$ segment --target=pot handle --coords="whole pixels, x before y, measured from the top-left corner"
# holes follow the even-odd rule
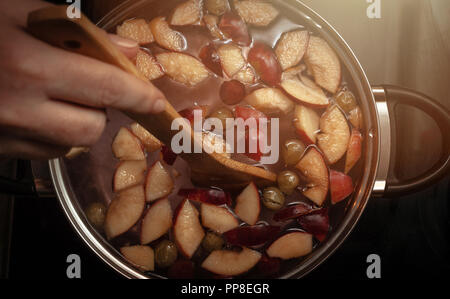
[[[450,173],[450,114],[448,109],[436,101],[425,95],[418,92],[397,86],[388,85],[384,85],[380,87],[373,87],[373,92],[375,96],[380,122],[381,151],[378,171],[374,191],[374,195],[386,196],[405,195],[426,188],[435,183]],[[424,112],[434,119],[440,130],[442,138],[442,153],[440,159],[428,170],[424,173],[414,178],[406,180],[400,180],[396,178],[393,172],[393,161],[391,161],[391,154],[396,152],[398,144],[396,144],[395,131],[390,128],[395,128],[395,122],[394,113],[388,113],[394,111],[399,104],[409,105],[417,108]]]

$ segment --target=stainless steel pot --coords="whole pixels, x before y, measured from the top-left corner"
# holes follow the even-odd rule
[[[419,190],[437,181],[450,171],[450,126],[449,111],[439,104],[424,95],[398,87],[390,86],[372,87],[355,55],[340,35],[323,19],[300,1],[291,0],[275,1],[289,13],[294,14],[299,23],[311,28],[324,38],[334,48],[346,70],[346,74],[352,89],[358,97],[364,117],[364,134],[365,138],[363,158],[362,176],[358,182],[353,196],[350,200],[341,218],[326,241],[322,243],[307,257],[291,267],[279,278],[298,278],[304,276],[318,266],[337,249],[352,231],[371,196],[386,196],[403,194]],[[85,242],[100,258],[117,271],[128,278],[162,278],[157,275],[145,275],[131,265],[90,225],[83,212],[83,207],[91,200],[102,198],[108,201],[111,196],[102,174],[113,172],[110,161],[111,157],[105,156],[104,152],[109,146],[114,133],[120,125],[127,120],[111,111],[110,121],[104,137],[91,151],[91,156],[74,162],[63,159],[49,160],[49,167],[54,190],[67,217],[78,234]],[[408,146],[396,144],[396,139],[391,132],[395,121],[390,114],[398,104],[412,105],[424,111],[435,119],[442,133],[442,156],[435,166],[426,173],[412,180],[400,181],[393,176],[391,155],[397,146]],[[128,1],[117,7],[101,20],[98,25],[108,31],[114,31],[117,25],[132,17],[146,17],[152,6],[152,0]]]

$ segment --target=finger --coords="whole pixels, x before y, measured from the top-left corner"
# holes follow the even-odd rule
[[[129,39],[123,38],[117,35],[113,34],[108,34],[108,36],[111,42],[123,53],[130,59],[135,59],[136,56],[138,52],[139,46],[137,42]]]
[[[65,155],[71,148],[35,141],[33,140],[21,139],[14,136],[0,135],[0,158],[14,158],[36,160],[50,159],[60,157]]]

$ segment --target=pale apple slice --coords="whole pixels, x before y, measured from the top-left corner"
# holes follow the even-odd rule
[[[221,234],[239,226],[238,220],[229,212],[227,208],[209,204],[202,203],[201,208],[201,217],[203,226]]]
[[[161,53],[156,55],[158,62],[162,65],[164,70],[169,77],[178,82],[188,86],[192,87],[200,83],[209,77],[209,72],[205,65],[194,57],[187,54],[177,53]]]
[[[253,0],[244,0],[242,1],[238,0],[234,0],[234,7],[238,13],[247,24],[258,26],[267,26],[275,20],[279,14],[279,12],[269,1]]]
[[[186,258],[191,258],[201,243],[203,239],[205,234],[199,220],[199,214],[196,208],[191,204],[189,200],[183,200],[178,207],[175,213],[175,221],[173,231],[175,240],[180,251]]]
[[[187,43],[184,36],[179,32],[172,29],[169,25],[164,17],[157,17],[151,21],[149,25],[152,32],[155,40],[158,45],[166,49],[179,52],[185,50]]]
[[[280,38],[277,44],[275,49],[275,53],[278,59],[283,70],[286,70],[299,64],[303,57],[308,47],[309,39],[309,32],[306,30],[295,30],[288,32],[284,33]]]
[[[140,218],[145,208],[145,195],[143,185],[139,185],[125,190],[118,194],[118,195],[111,203],[108,208],[105,220],[104,228],[107,238],[110,239],[114,238],[126,232],[135,225]]]
[[[170,25],[180,26],[198,24],[202,17],[203,4],[203,0],[188,0],[176,6],[172,14],[170,21]]]
[[[239,46],[232,44],[224,44],[218,48],[217,52],[220,58],[221,63],[222,67],[225,72],[230,78],[237,74],[241,70],[246,66],[246,62],[242,52],[242,50]]]
[[[114,192],[119,192],[127,188],[143,183],[145,176],[145,172],[147,168],[147,164],[146,160],[131,160],[129,161],[122,161],[116,169],[114,176],[113,182],[113,186]]]
[[[221,16],[222,15],[226,12],[230,10],[230,8],[228,0],[205,0],[205,7],[208,11],[209,12],[217,16]]]
[[[225,36],[219,28],[218,23],[219,25],[219,17],[209,14],[203,17],[203,20],[207,28],[210,32],[213,37],[220,40],[224,40],[226,39]]]
[[[331,93],[334,94],[338,91],[339,86],[341,82],[341,67],[339,58],[326,41],[319,37],[311,36],[309,42],[308,48],[305,57],[305,61],[309,69],[312,73],[317,84]]]
[[[329,106],[329,101],[327,97],[322,93],[318,92],[315,90],[309,87],[299,80],[295,79],[289,79],[281,82],[281,86],[286,93],[294,100],[301,104],[316,108],[323,108]]]
[[[254,84],[257,82],[257,78],[255,72],[252,67],[248,66],[242,69],[235,75],[234,75],[233,79],[240,81],[241,83],[248,84]]]
[[[319,206],[321,206],[325,200],[327,196],[329,187],[329,173],[328,168],[321,153],[314,147],[310,147],[306,153],[296,166],[304,178],[308,183],[306,187],[308,188],[304,191],[303,190],[303,195]]]
[[[258,263],[262,256],[262,254],[257,251],[249,249],[244,246],[240,252],[227,250],[217,250],[212,252],[202,263],[201,267],[211,272],[219,275],[228,276],[235,276],[246,273],[251,269]]]
[[[312,235],[304,232],[297,231],[291,232],[284,235],[275,241],[267,248],[266,252],[269,257],[276,258],[280,258],[284,260],[301,257],[306,255],[312,252],[313,242]]]
[[[143,271],[154,271],[154,252],[152,248],[148,246],[136,245],[134,246],[130,246],[120,247],[120,251],[127,260],[138,268]]]
[[[345,163],[345,172],[346,174],[350,172],[350,170],[354,167],[361,157],[362,147],[362,139],[363,141],[362,135],[357,129],[353,129],[351,135],[348,146],[346,158]]]
[[[172,225],[172,217],[173,219],[172,209],[169,200],[166,198],[159,200],[152,204],[148,210],[143,218],[141,225],[141,231],[140,238],[141,244],[147,244],[159,238],[168,232]]]
[[[348,118],[353,127],[357,129],[361,129],[363,126],[363,119],[362,112],[359,106],[357,106],[357,107],[351,110],[348,115]]]
[[[114,140],[112,144],[112,150],[116,158],[123,160],[144,160],[145,158],[143,147],[140,141],[128,128],[122,127],[119,131]]]
[[[293,79],[299,80],[301,73],[305,71],[306,70],[306,66],[304,64],[300,64],[300,65],[293,67],[290,68],[286,70],[282,73],[282,81]]]
[[[252,182],[240,193],[236,199],[236,205],[234,210],[237,216],[243,221],[250,225],[255,225],[258,221],[259,216],[260,212],[260,196],[256,185]]]
[[[325,157],[330,164],[333,164],[340,160],[345,154],[348,147],[350,136],[350,128],[344,115],[338,107],[337,105],[332,105],[322,116],[320,120],[320,128],[321,132],[317,135],[318,142],[317,143],[319,147],[322,151]]]
[[[245,101],[256,109],[265,113],[272,114],[282,113],[286,115],[290,113],[295,108],[295,104],[280,90],[276,88],[261,88],[254,91],[245,97]]]
[[[316,141],[316,136],[319,129],[320,116],[312,109],[302,105],[297,105],[295,111],[295,116],[294,123],[296,130],[297,134],[304,143],[309,144],[314,144]]]
[[[164,72],[161,66],[158,62],[154,56],[147,52],[142,50],[139,50],[136,57],[136,66],[141,73],[149,80],[154,80],[164,76]]]
[[[162,145],[162,143],[148,131],[138,123],[133,123],[130,128],[133,134],[138,137],[141,142],[149,154],[150,153],[151,153],[161,149]]]
[[[154,38],[148,23],[143,19],[129,19],[131,20],[126,20],[123,24],[117,27],[117,34],[121,37],[133,40],[140,44],[140,45],[147,44],[154,42]]]
[[[168,196],[172,191],[174,186],[174,182],[169,173],[158,160],[152,167],[149,171],[147,176],[145,188],[146,201],[151,202],[164,197]]]
[[[301,82],[308,87],[324,97],[326,97],[326,95],[323,89],[319,86],[312,80],[308,77],[300,74],[299,77]]]

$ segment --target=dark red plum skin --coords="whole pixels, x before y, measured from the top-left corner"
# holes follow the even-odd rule
[[[224,33],[227,38],[229,38],[239,45],[244,46],[248,46],[252,43],[252,39],[250,35],[246,24],[242,18],[237,14],[231,11],[229,11],[223,15],[220,21],[219,25],[219,29]]]
[[[275,238],[279,233],[281,229],[277,226],[265,225],[256,225],[252,226],[241,226],[224,233],[224,236],[227,242],[232,245],[250,247],[263,245],[269,241]]]
[[[322,242],[326,237],[330,229],[329,222],[328,208],[321,208],[310,213],[302,216],[298,217],[298,222],[306,232],[313,234],[315,238]]]
[[[219,206],[224,205],[231,206],[231,195],[227,192],[221,190],[215,189],[181,189],[178,193],[178,195],[183,196],[187,199],[193,201],[211,204]]]
[[[309,213],[314,210],[312,206],[302,202],[301,203],[293,205],[290,206],[274,214],[273,219],[273,220],[278,222],[285,221],[297,218],[301,216]]]

